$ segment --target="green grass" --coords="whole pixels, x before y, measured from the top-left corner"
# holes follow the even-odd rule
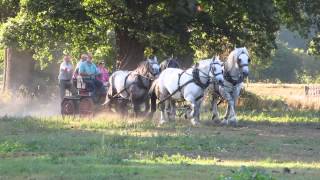
[[[204,122],[200,127],[191,127],[188,121],[180,119],[160,127],[153,121],[138,119],[122,119],[116,116],[102,115],[94,119],[87,119],[52,117],[26,117],[22,118],[12,117],[1,117],[0,122],[0,179],[212,179],[219,178],[221,174],[230,175],[242,166],[254,167],[265,170],[269,174],[278,179],[300,180],[305,179],[317,179],[320,175],[320,155],[319,120],[318,112],[307,111],[301,112],[254,112],[241,110],[238,114],[241,121],[238,128],[214,126]],[[283,173],[283,168],[290,168],[294,173]],[[209,115],[203,115],[203,119],[208,119]]]

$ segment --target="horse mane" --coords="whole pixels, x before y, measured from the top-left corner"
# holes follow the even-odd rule
[[[248,55],[249,57],[248,49],[247,51],[246,47],[243,47],[239,48],[235,48],[229,55],[226,62],[226,67],[229,68],[229,67],[231,68],[233,64],[235,64],[239,55],[242,53],[244,53]]]
[[[199,67],[208,66],[212,61],[212,59],[203,59],[205,60],[201,60],[197,62],[198,66]],[[215,61],[214,59],[213,61]]]
[[[181,67],[179,63],[176,58],[171,58],[171,60],[170,58],[167,66],[170,67],[180,68]]]
[[[150,70],[150,63],[147,61],[144,61],[140,62],[138,67],[133,71],[136,73],[141,75],[145,75],[144,76],[148,74]]]

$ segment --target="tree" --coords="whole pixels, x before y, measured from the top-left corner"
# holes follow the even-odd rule
[[[15,17],[18,12],[19,12],[20,8],[19,3],[21,1],[17,0],[1,0],[0,3],[0,23],[2,23],[6,22],[7,19],[11,17]]]
[[[275,38],[281,24],[285,24],[289,28],[304,34],[310,31],[311,26],[317,32],[319,28],[319,4],[318,0],[310,0],[306,2],[302,0],[285,1],[279,0],[267,0],[263,1],[245,0],[177,0],[173,1],[165,0],[110,0],[106,1],[98,0],[72,0],[68,1],[60,0],[25,0],[20,2],[20,11],[16,17],[7,21],[2,29],[2,42],[25,49],[32,49],[35,54],[34,58],[44,61],[51,60],[64,49],[69,49],[72,53],[77,54],[84,50],[109,49],[100,47],[110,47],[111,37],[115,37],[116,50],[120,69],[134,69],[138,62],[143,60],[144,51],[147,47],[154,49],[157,54],[177,55],[182,57],[191,54],[201,58],[224,52],[237,46],[245,46],[249,48],[253,55],[256,64],[262,64],[269,58],[271,53],[276,47]],[[115,36],[110,36],[110,32],[114,32]],[[318,41],[313,41],[316,47]]]

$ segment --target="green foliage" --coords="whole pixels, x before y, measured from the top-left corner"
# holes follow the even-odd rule
[[[264,171],[253,168],[249,168],[244,166],[241,166],[240,169],[230,176],[225,176],[223,175],[219,177],[219,180],[277,180],[271,176]]]
[[[0,71],[1,73],[4,67],[4,49],[0,48]]]
[[[315,27],[319,26],[318,21],[319,11],[316,7],[320,4],[317,0],[312,0],[305,4],[303,0],[292,1],[269,0],[263,1],[234,0],[222,1],[200,0],[177,0],[173,1],[161,0],[157,1],[153,0],[110,0],[106,1],[86,0],[73,0],[69,1],[61,0],[52,1],[34,0],[24,0],[20,1],[4,0],[1,3],[5,15],[1,15],[1,20],[6,23],[2,26],[1,43],[7,46],[18,47],[22,49],[32,49],[35,53],[35,59],[46,62],[58,58],[66,48],[76,57],[83,51],[95,51],[99,58],[115,59],[119,44],[116,40],[119,33],[123,32],[133,39],[137,39],[142,45],[156,50],[156,54],[169,56],[173,54],[179,56],[194,54],[197,58],[201,58],[223,52],[236,46],[244,46],[249,47],[255,64],[259,65],[266,64],[258,61],[268,61],[271,53],[276,47],[276,32],[280,29],[280,25],[284,24],[292,30],[297,30],[301,35],[309,34],[311,26]],[[310,52],[314,53],[318,52],[318,40],[314,39]],[[10,19],[7,17],[15,17]]]
[[[3,141],[5,142],[0,143],[0,153],[6,153],[15,152],[22,151],[26,150],[26,146],[25,145],[18,142],[7,141]]]
[[[107,58],[112,59],[114,55],[112,46],[114,45],[113,41],[114,37],[110,31],[106,29],[100,29],[100,32],[97,32],[90,19],[85,13],[79,1],[25,1],[21,1],[20,5],[22,9],[16,17],[7,21],[2,28],[1,42],[7,46],[18,47],[25,49],[31,49],[34,53],[34,58],[41,61],[41,66],[46,66],[46,63],[53,60],[60,59],[62,52],[66,50],[70,52],[74,57],[78,58],[80,53],[91,51],[96,54],[99,60]]]
[[[298,49],[288,48],[288,45],[282,42],[278,42],[278,49],[272,57],[272,62],[264,66],[260,66],[256,65],[252,70],[252,75],[251,79],[259,81],[264,81],[269,80],[267,81],[275,82],[280,81],[278,82],[297,83],[314,83],[319,82],[320,75],[318,70],[320,65],[319,57],[315,56],[311,56],[305,53],[303,49]]]
[[[16,16],[17,13],[19,12],[20,8],[19,4],[20,0],[0,0],[0,24],[1,24],[7,20],[8,18]]]
[[[313,54],[320,55],[320,32],[311,42],[310,40],[310,45],[308,51],[309,53]]]

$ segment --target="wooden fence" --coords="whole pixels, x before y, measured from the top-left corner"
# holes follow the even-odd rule
[[[309,86],[305,86],[305,95],[311,97],[320,97],[320,85],[307,85]]]

